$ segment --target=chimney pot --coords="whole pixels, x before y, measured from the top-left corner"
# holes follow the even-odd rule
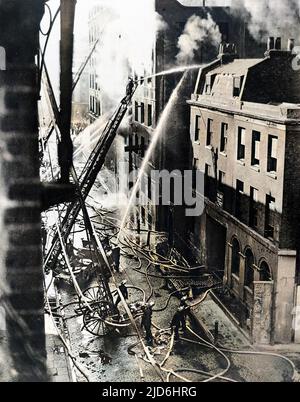
[[[281,50],[281,37],[277,37],[275,41],[275,49],[277,50]]]
[[[268,40],[267,50],[273,50],[275,47],[275,41],[274,37],[269,37]]]
[[[224,45],[222,42],[219,47],[219,55],[220,55],[224,54]]]
[[[295,39],[291,38],[288,40],[288,45],[287,50],[289,51],[293,51],[295,44]]]

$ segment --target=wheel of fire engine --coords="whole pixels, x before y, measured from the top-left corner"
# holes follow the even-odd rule
[[[79,299],[78,313],[79,312],[83,313],[86,309],[87,308],[86,303],[91,304],[99,302],[101,298],[101,288],[98,286],[93,286],[95,287],[91,287],[83,291],[84,301],[81,296]]]
[[[90,333],[95,336],[104,336],[107,332],[107,327],[105,322],[111,315],[114,308],[112,304],[104,300],[100,300],[97,302],[89,304],[93,311],[91,311],[88,309],[84,312],[83,319],[84,328]]]

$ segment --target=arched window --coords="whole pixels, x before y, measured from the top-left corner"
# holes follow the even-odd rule
[[[268,264],[264,261],[263,261],[260,266],[260,281],[272,281],[272,277],[270,269]]]
[[[240,272],[240,246],[238,241],[235,237],[232,242],[232,265],[231,269],[232,273],[238,276],[239,276]]]
[[[245,262],[245,286],[252,288],[254,277],[254,266],[253,268],[254,262],[254,256],[251,250],[252,249],[247,249],[247,250],[245,254],[246,259]]]
[[[6,69],[6,53],[5,48],[4,48],[0,46],[0,71],[5,71]]]

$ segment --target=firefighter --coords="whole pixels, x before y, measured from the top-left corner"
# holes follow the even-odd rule
[[[154,303],[152,302],[151,302],[144,307],[144,310],[141,323],[141,327],[145,329],[146,333],[146,339],[148,346],[153,346],[153,337],[151,329],[152,325],[152,316]]]
[[[175,335],[175,339],[178,340],[179,338],[179,333],[180,325],[184,331],[185,329],[186,331],[186,316],[185,309],[182,305],[181,307],[179,307],[174,315],[172,320],[171,322],[172,334],[174,331]]]
[[[119,290],[123,296],[125,300],[128,300],[129,295],[128,292],[127,285],[126,287],[127,281],[125,280],[123,281],[122,281],[119,287]],[[119,294],[118,295],[118,296],[115,304],[116,308],[121,301],[121,298]]]
[[[129,77],[128,83],[126,89],[126,97],[129,98],[131,97],[133,92],[134,86],[134,82],[132,77]]]
[[[126,88],[126,96],[121,100],[122,104],[127,104],[130,100],[133,94],[134,86],[134,81],[132,77],[129,77],[128,82]]]

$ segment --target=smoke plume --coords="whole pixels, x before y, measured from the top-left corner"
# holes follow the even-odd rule
[[[179,52],[176,58],[179,65],[186,64],[193,62],[195,55],[201,44],[206,43],[210,43],[215,46],[217,46],[220,44],[222,37],[219,28],[212,18],[212,17],[209,13],[206,19],[202,19],[198,16],[194,15],[190,17],[185,26],[183,34],[179,37],[178,44]]]
[[[125,94],[125,90],[128,77],[133,71],[139,75],[143,76],[147,73],[151,73],[153,52],[156,35],[160,30],[165,29],[166,25],[155,11],[155,4],[154,0],[99,0],[97,3],[101,8],[98,19],[100,38],[97,54],[97,71],[98,81],[103,98],[106,107],[112,106],[118,102]]]
[[[248,27],[251,34],[256,40],[260,41],[265,40],[267,36],[289,36],[299,40],[300,6],[300,0],[232,0],[232,6],[234,11],[243,17],[244,20],[248,22]]]

